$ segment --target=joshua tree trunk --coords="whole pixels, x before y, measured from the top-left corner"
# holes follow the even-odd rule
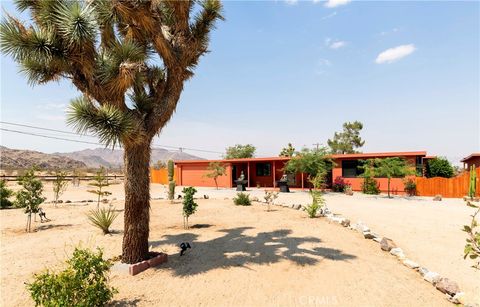
[[[125,193],[124,234],[122,249],[122,261],[126,263],[134,263],[147,259],[148,251],[150,197],[149,182],[150,141],[124,147],[124,169],[125,181],[124,185]]]

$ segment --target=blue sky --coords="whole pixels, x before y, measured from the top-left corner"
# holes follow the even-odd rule
[[[317,143],[325,143],[346,121],[361,120],[364,124],[362,135],[365,140],[364,152],[426,150],[431,154],[446,156],[455,162],[460,158],[480,149],[480,6],[479,2],[395,2],[334,0],[328,3],[324,1],[224,1],[225,22],[220,22],[211,37],[210,53],[202,59],[194,78],[187,83],[176,113],[155,143],[222,151],[226,146],[238,143],[251,143],[257,147],[257,156],[276,155],[285,144],[291,141],[297,149]],[[1,55],[1,120],[69,130],[65,123],[64,111],[70,99],[79,95],[69,83],[63,82],[31,88],[12,61]],[[1,145],[17,148],[29,148],[46,152],[69,151],[94,146],[23,136],[2,131]],[[15,12],[10,2],[2,2],[3,8],[10,12]],[[219,155],[190,152],[205,157],[215,157]]]

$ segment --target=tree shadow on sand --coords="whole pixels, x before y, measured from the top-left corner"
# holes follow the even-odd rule
[[[305,243],[310,244],[323,242],[317,237],[298,237],[290,236],[292,230],[284,229],[268,232],[262,232],[252,236],[244,234],[245,230],[253,229],[253,227],[241,227],[237,228],[218,230],[226,235],[207,241],[196,241],[198,234],[188,233],[173,235],[165,235],[162,240],[149,242],[154,247],[173,244],[178,246],[182,242],[190,242],[192,249],[184,256],[180,257],[179,254],[170,255],[167,263],[158,268],[164,270],[165,268],[173,271],[175,275],[183,276],[203,273],[218,268],[241,267],[249,269],[248,264],[271,264],[284,260],[288,260],[302,266],[317,264],[325,258],[337,261],[346,261],[356,258],[356,256],[344,253],[340,250],[326,247],[315,247],[308,249],[299,246]]]

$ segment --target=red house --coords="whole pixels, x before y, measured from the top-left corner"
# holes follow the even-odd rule
[[[215,187],[215,181],[205,175],[209,172],[207,168],[210,162],[219,162],[225,165],[226,169],[226,175],[218,178],[217,180],[219,187],[230,188],[235,186],[234,181],[243,173],[248,182],[248,187],[276,187],[276,181],[280,179],[284,173],[283,169],[285,165],[290,159],[289,157],[271,157],[267,158],[228,159],[222,160],[197,160],[175,161],[177,185],[188,186],[194,186]],[[361,189],[361,184],[363,179],[358,177],[361,173],[361,169],[358,168],[362,160],[377,158],[396,157],[404,158],[411,164],[415,166],[419,174],[422,174],[424,166],[424,160],[427,156],[425,151],[418,151],[414,152],[397,152],[375,153],[341,154],[330,156],[335,164],[333,168],[327,177],[327,185],[331,185],[336,177],[341,177],[351,184],[353,190],[357,191]],[[305,188],[310,187],[306,174],[298,173],[289,175],[289,186],[293,188]],[[394,193],[403,193],[403,178],[392,178],[391,183],[391,191]],[[386,191],[387,183],[387,178],[376,178],[380,185],[380,191]]]

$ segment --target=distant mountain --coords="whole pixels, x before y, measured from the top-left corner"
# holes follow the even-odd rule
[[[71,158],[54,154],[48,154],[36,151],[11,149],[0,145],[0,169],[24,169],[36,166],[42,169],[53,169],[57,168],[61,169],[65,169],[86,168],[87,166],[85,163]]]
[[[98,167],[102,166],[107,167],[119,167],[123,166],[123,149],[118,149],[114,150],[103,148],[98,148],[94,149],[87,149],[79,151],[64,153],[56,153],[54,154],[78,160],[84,162],[89,167]],[[202,158],[182,152],[172,151],[164,149],[152,149],[151,158],[151,164],[155,163],[160,160],[165,161],[171,159],[175,161],[178,160],[201,160]]]

